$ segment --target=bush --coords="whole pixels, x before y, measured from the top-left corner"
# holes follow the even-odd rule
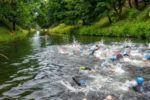
[[[22,39],[26,37],[28,33],[28,31],[24,30],[16,31],[15,34],[11,34],[11,31],[5,27],[0,27],[0,41],[12,41],[18,39]]]
[[[52,33],[65,34],[71,33],[75,27],[75,26],[72,25],[60,24],[58,26],[51,28],[49,28],[48,32]]]
[[[124,12],[123,17],[131,19],[138,17],[137,16],[140,12],[140,11],[134,8],[130,9],[132,8],[128,9],[127,8]]]
[[[110,24],[108,19],[109,18],[105,17],[103,18],[102,18],[97,22],[94,24],[95,29],[96,28],[105,27],[109,25]]]
[[[114,15],[111,16],[111,17],[113,21],[114,22],[110,25],[109,26],[109,21],[107,17],[104,17],[102,18],[97,22],[91,25],[86,26],[82,26],[82,21],[79,21],[79,25],[78,23],[77,25],[79,28],[77,32],[78,34],[85,35],[95,35],[110,36],[114,36],[121,37],[128,36],[132,37],[141,38],[149,37],[150,35],[150,28],[149,23],[150,25],[150,20],[148,20],[149,16],[148,15],[150,11],[150,7],[147,7],[146,9],[142,11],[142,12],[136,9],[132,8],[133,9],[125,8],[123,10],[122,16],[126,19],[118,20],[117,21],[117,17]],[[50,32],[55,33],[70,33],[73,29],[74,31],[75,26],[69,25],[61,24],[57,26],[51,29],[50,28]]]
[[[142,20],[140,21],[147,20],[149,17],[150,19],[149,14],[150,10],[150,6],[146,7],[148,8],[144,8],[146,9],[142,11],[139,15],[138,17],[137,15],[137,20]]]
[[[123,20],[121,21],[120,21],[111,25],[112,26],[106,27],[96,28],[95,25],[89,26],[85,26],[80,28],[79,34],[84,35],[96,35],[111,36],[123,37],[126,36],[141,38],[150,36],[150,25],[149,27],[150,21],[143,22],[141,21],[136,21],[132,20],[134,21],[128,20]]]
[[[83,26],[85,27],[81,27],[78,32],[79,34],[84,35],[95,35],[96,32],[97,34],[97,29],[95,27],[91,26]]]

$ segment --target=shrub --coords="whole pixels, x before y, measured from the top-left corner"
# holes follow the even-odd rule
[[[94,24],[94,27],[97,28],[104,27],[109,25],[109,21],[107,17],[103,17],[105,18],[102,18],[97,22]]]
[[[21,29],[23,30],[17,31],[16,32],[14,35],[10,33],[12,32],[11,31],[5,27],[0,27],[0,41],[10,41],[18,39],[22,39],[26,37],[28,33],[28,31]]]
[[[132,8],[128,9],[127,8],[124,12],[123,17],[131,19],[134,18],[138,17],[137,16],[140,12],[140,11],[134,8],[130,9]]]
[[[78,32],[80,33],[78,34],[85,35],[96,35],[94,34],[98,32],[96,32],[97,30],[95,27],[91,26],[83,26],[85,27],[81,27]]]
[[[49,29],[48,31],[51,33],[65,34],[71,33],[72,31],[72,30],[76,27],[72,25],[68,25],[61,23],[63,24],[60,24],[57,26]]]
[[[149,17],[150,19],[149,14],[150,10],[150,6],[149,6],[143,10],[139,15],[138,17],[137,15],[137,20],[142,20],[140,21],[147,20]]]

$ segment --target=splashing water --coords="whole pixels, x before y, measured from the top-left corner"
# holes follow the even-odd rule
[[[129,67],[128,65],[136,64],[139,62],[145,62],[142,60],[140,61],[141,57],[142,56],[138,56],[137,59],[131,55],[130,57],[124,57],[119,60],[115,61],[110,61],[108,66],[102,66],[100,65],[108,59],[110,55],[115,55],[115,53],[119,51],[119,52],[124,51],[123,44],[106,45],[101,41],[100,46],[104,47],[96,51],[94,55],[100,59],[95,59],[94,56],[88,56],[91,47],[96,44],[90,45],[81,45],[77,42],[71,43],[73,44],[59,45],[49,46],[45,48],[40,50],[40,52],[36,52],[35,54],[29,55],[22,60],[17,63],[17,62],[10,64],[12,66],[19,66],[19,71],[10,76],[10,80],[5,83],[1,85],[0,89],[5,91],[1,96],[5,98],[10,97],[15,97],[11,99],[15,99],[24,95],[23,99],[37,98],[38,99],[47,99],[57,100],[57,98],[61,98],[69,95],[67,99],[62,100],[78,100],[76,99],[70,99],[74,94],[82,93],[88,96],[91,92],[94,93],[94,97],[102,97],[106,95],[112,94],[119,98],[121,93],[123,99],[127,100],[137,100],[130,97],[137,98],[142,96],[137,94],[130,88],[136,85],[135,81],[133,80],[135,75],[139,73],[144,73],[145,77],[149,78],[148,67],[145,67],[144,71],[142,70],[137,71],[138,67],[133,68],[132,66]],[[77,75],[82,76],[87,76],[86,82],[86,86],[83,87],[73,83],[72,77],[77,76]],[[82,65],[91,68],[91,71],[85,70],[87,71],[79,71],[79,67]],[[129,48],[130,51],[134,51],[138,54],[139,53],[142,55],[143,52],[138,52],[131,48]],[[12,86],[14,88],[8,88],[18,82],[17,86]],[[80,51],[81,47],[83,49],[81,53]],[[103,100],[101,99],[92,99],[95,100]],[[87,98],[87,100],[93,100],[88,98]],[[32,61],[36,59],[36,62]],[[115,99],[118,100],[122,100],[122,99]],[[38,39],[36,38],[36,43]],[[32,64],[30,66],[30,63],[34,63]],[[36,44],[32,45],[36,46]],[[39,43],[40,45],[40,38]],[[38,47],[41,48],[41,46]],[[4,90],[7,89],[9,90]]]

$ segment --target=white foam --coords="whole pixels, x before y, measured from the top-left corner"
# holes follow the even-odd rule
[[[115,73],[120,74],[122,74],[126,72],[121,68],[123,67],[115,67],[115,71],[114,69]]]
[[[130,81],[128,80],[120,86],[120,90],[121,89],[125,91],[128,91],[130,87],[137,85],[136,84],[136,82],[134,80]]]

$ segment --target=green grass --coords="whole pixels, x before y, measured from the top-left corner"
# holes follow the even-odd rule
[[[101,19],[92,25],[96,28],[98,28],[105,27],[109,25],[110,23],[109,24],[109,19],[106,17],[102,18]]]
[[[57,26],[49,28],[48,31],[50,34],[68,34],[72,32],[72,30],[76,27],[72,25],[66,25],[62,23],[63,24],[60,24]]]
[[[79,34],[82,35],[96,35],[111,36],[123,37],[126,36],[137,37],[139,38],[144,36],[146,37],[150,36],[150,28],[149,23],[150,25],[150,20],[144,21],[146,22],[142,21],[135,21],[127,20],[123,20],[121,21],[120,21],[111,25],[111,26],[106,27],[102,28],[95,28],[94,25],[90,26],[82,27],[79,29]]]
[[[16,32],[15,31],[15,35],[14,33],[13,35],[11,31],[8,31],[10,30],[5,27],[0,27],[0,42],[8,41],[12,41],[17,39],[21,39],[26,37],[28,33],[28,31],[24,30],[22,30],[22,29]]]
[[[125,9],[124,13],[123,14],[123,19],[113,23],[113,24],[108,26],[107,23],[109,22],[105,21],[102,21],[105,19],[106,21],[106,18],[104,18],[97,23],[99,24],[93,24],[89,26],[84,26],[79,28],[78,33],[78,34],[83,35],[94,35],[111,36],[122,37],[127,36],[141,38],[145,37],[149,37],[150,35],[150,16],[149,18],[148,14],[150,10],[150,7],[147,7],[145,10],[141,11],[139,11],[135,9]],[[97,27],[98,26],[100,27]]]

